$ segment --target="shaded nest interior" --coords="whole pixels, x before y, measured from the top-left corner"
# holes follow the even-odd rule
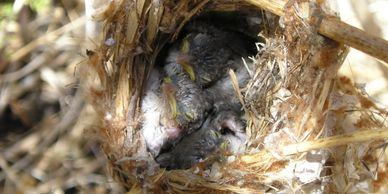
[[[336,75],[348,51],[345,46],[319,35],[317,30],[321,16],[331,12],[324,3],[297,2],[286,4],[284,16],[279,17],[243,1],[112,1],[100,15],[100,19],[104,21],[103,39],[97,48],[88,52],[88,64],[84,70],[85,76],[84,81],[89,101],[99,115],[99,123],[92,127],[102,143],[102,148],[108,159],[112,176],[132,193],[143,191],[188,193],[207,192],[227,192],[246,193],[269,192],[344,192],[377,191],[376,181],[370,176],[385,172],[386,168],[379,165],[384,160],[378,155],[386,145],[377,135],[384,132],[386,111],[369,99],[362,89],[355,86],[348,78]],[[217,141],[228,135],[239,138],[242,149],[231,150],[231,142]],[[162,110],[157,114],[158,106],[145,102],[152,91]],[[230,89],[211,90],[219,83],[228,83]],[[152,139],[143,132],[150,129],[145,126],[156,120],[156,124],[151,125]],[[225,103],[234,117],[220,111]],[[241,71],[246,71],[246,82],[240,82]],[[156,115],[147,121],[147,115]],[[237,108],[229,108],[235,106],[232,102],[237,101]],[[168,160],[162,154],[170,154]],[[235,127],[242,123],[243,128]],[[218,67],[209,67],[215,63]]]

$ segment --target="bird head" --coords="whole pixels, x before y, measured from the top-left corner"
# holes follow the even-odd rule
[[[176,62],[182,66],[185,72],[189,75],[190,79],[194,81],[196,79],[194,69],[190,63],[191,59],[191,57],[189,53],[190,51],[190,42],[191,34],[190,34],[186,36],[182,41],[180,49],[180,53],[177,57]]]

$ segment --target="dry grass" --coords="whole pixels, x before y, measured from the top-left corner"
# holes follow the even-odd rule
[[[99,144],[92,140],[94,135],[84,132],[85,127],[93,124],[95,120],[93,110],[85,104],[85,97],[79,82],[79,75],[77,71],[86,59],[84,42],[85,42],[84,28],[85,22],[83,1],[59,1],[50,5],[34,15],[29,10],[24,8],[16,15],[4,18],[0,21],[2,39],[0,47],[0,129],[1,137],[0,150],[0,193],[45,193],[54,192],[117,193],[118,189],[106,175],[105,170],[105,158],[99,149]]]

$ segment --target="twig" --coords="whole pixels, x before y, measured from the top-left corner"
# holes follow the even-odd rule
[[[319,31],[321,34],[339,42],[346,44],[354,48],[372,56],[381,60],[388,62],[388,41],[378,37],[373,36],[359,29],[345,23],[341,21],[337,18],[331,17],[326,17],[322,22],[321,27],[320,25]]]
[[[327,37],[336,41],[347,45],[363,52],[388,63],[388,41],[378,37],[369,34],[361,30],[343,22],[339,19],[335,17],[331,16],[327,16],[323,18],[323,19],[319,29],[319,33]],[[277,0],[245,0],[249,3],[260,8],[262,8],[270,12],[279,16],[284,16],[284,12],[283,8],[287,1]]]
[[[85,24],[85,17],[81,17],[76,20],[70,23],[69,23],[62,27],[54,31],[48,33],[36,39],[15,52],[10,57],[10,62],[14,62],[19,60],[25,56],[33,50],[40,45],[50,42],[54,40],[60,35],[64,33],[75,29]]]
[[[85,13],[86,17],[85,34],[86,41],[87,47],[93,46],[91,40],[98,40],[99,36],[101,32],[101,22],[97,21],[96,18],[94,18],[98,11],[106,2],[105,0],[87,0],[89,1],[85,1]]]
[[[0,83],[14,82],[26,76],[37,69],[44,65],[48,64],[46,63],[57,53],[52,53],[55,51],[50,51],[48,48],[47,51],[36,57],[27,64],[22,68],[14,72],[8,73],[9,74],[0,75]]]
[[[4,157],[0,153],[0,167],[4,173],[7,178],[20,190],[21,190],[26,187],[22,185],[22,181],[18,180],[18,176],[16,172],[8,165],[7,166],[7,162]]]

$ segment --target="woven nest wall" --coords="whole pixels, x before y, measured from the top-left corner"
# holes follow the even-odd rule
[[[324,3],[317,1],[287,3],[284,16],[280,17],[264,11],[253,1],[154,1],[140,0],[136,1],[118,0],[112,1],[100,16],[104,23],[103,40],[97,43],[97,49],[88,51],[89,60],[84,72],[84,81],[88,99],[99,115],[99,122],[92,127],[102,144],[102,148],[108,158],[111,175],[131,193],[145,192],[224,193],[295,192],[346,192],[377,191],[381,185],[373,177],[386,171],[385,166],[381,166],[382,158],[378,156],[384,143],[386,111],[378,107],[361,89],[356,87],[348,78],[336,75],[347,53],[347,48],[343,45],[317,34],[322,17],[331,12]],[[234,156],[227,155],[214,160],[205,160],[187,170],[166,170],[161,168],[149,154],[140,132],[142,117],[140,104],[145,84],[155,64],[159,54],[166,44],[174,41],[187,23],[199,15],[212,12],[248,11],[261,12],[263,17],[262,32],[258,36],[266,42],[259,44],[257,54],[253,60],[255,65],[251,79],[245,88],[236,88],[237,95],[243,105],[247,120],[246,132],[248,136],[245,152]]]

